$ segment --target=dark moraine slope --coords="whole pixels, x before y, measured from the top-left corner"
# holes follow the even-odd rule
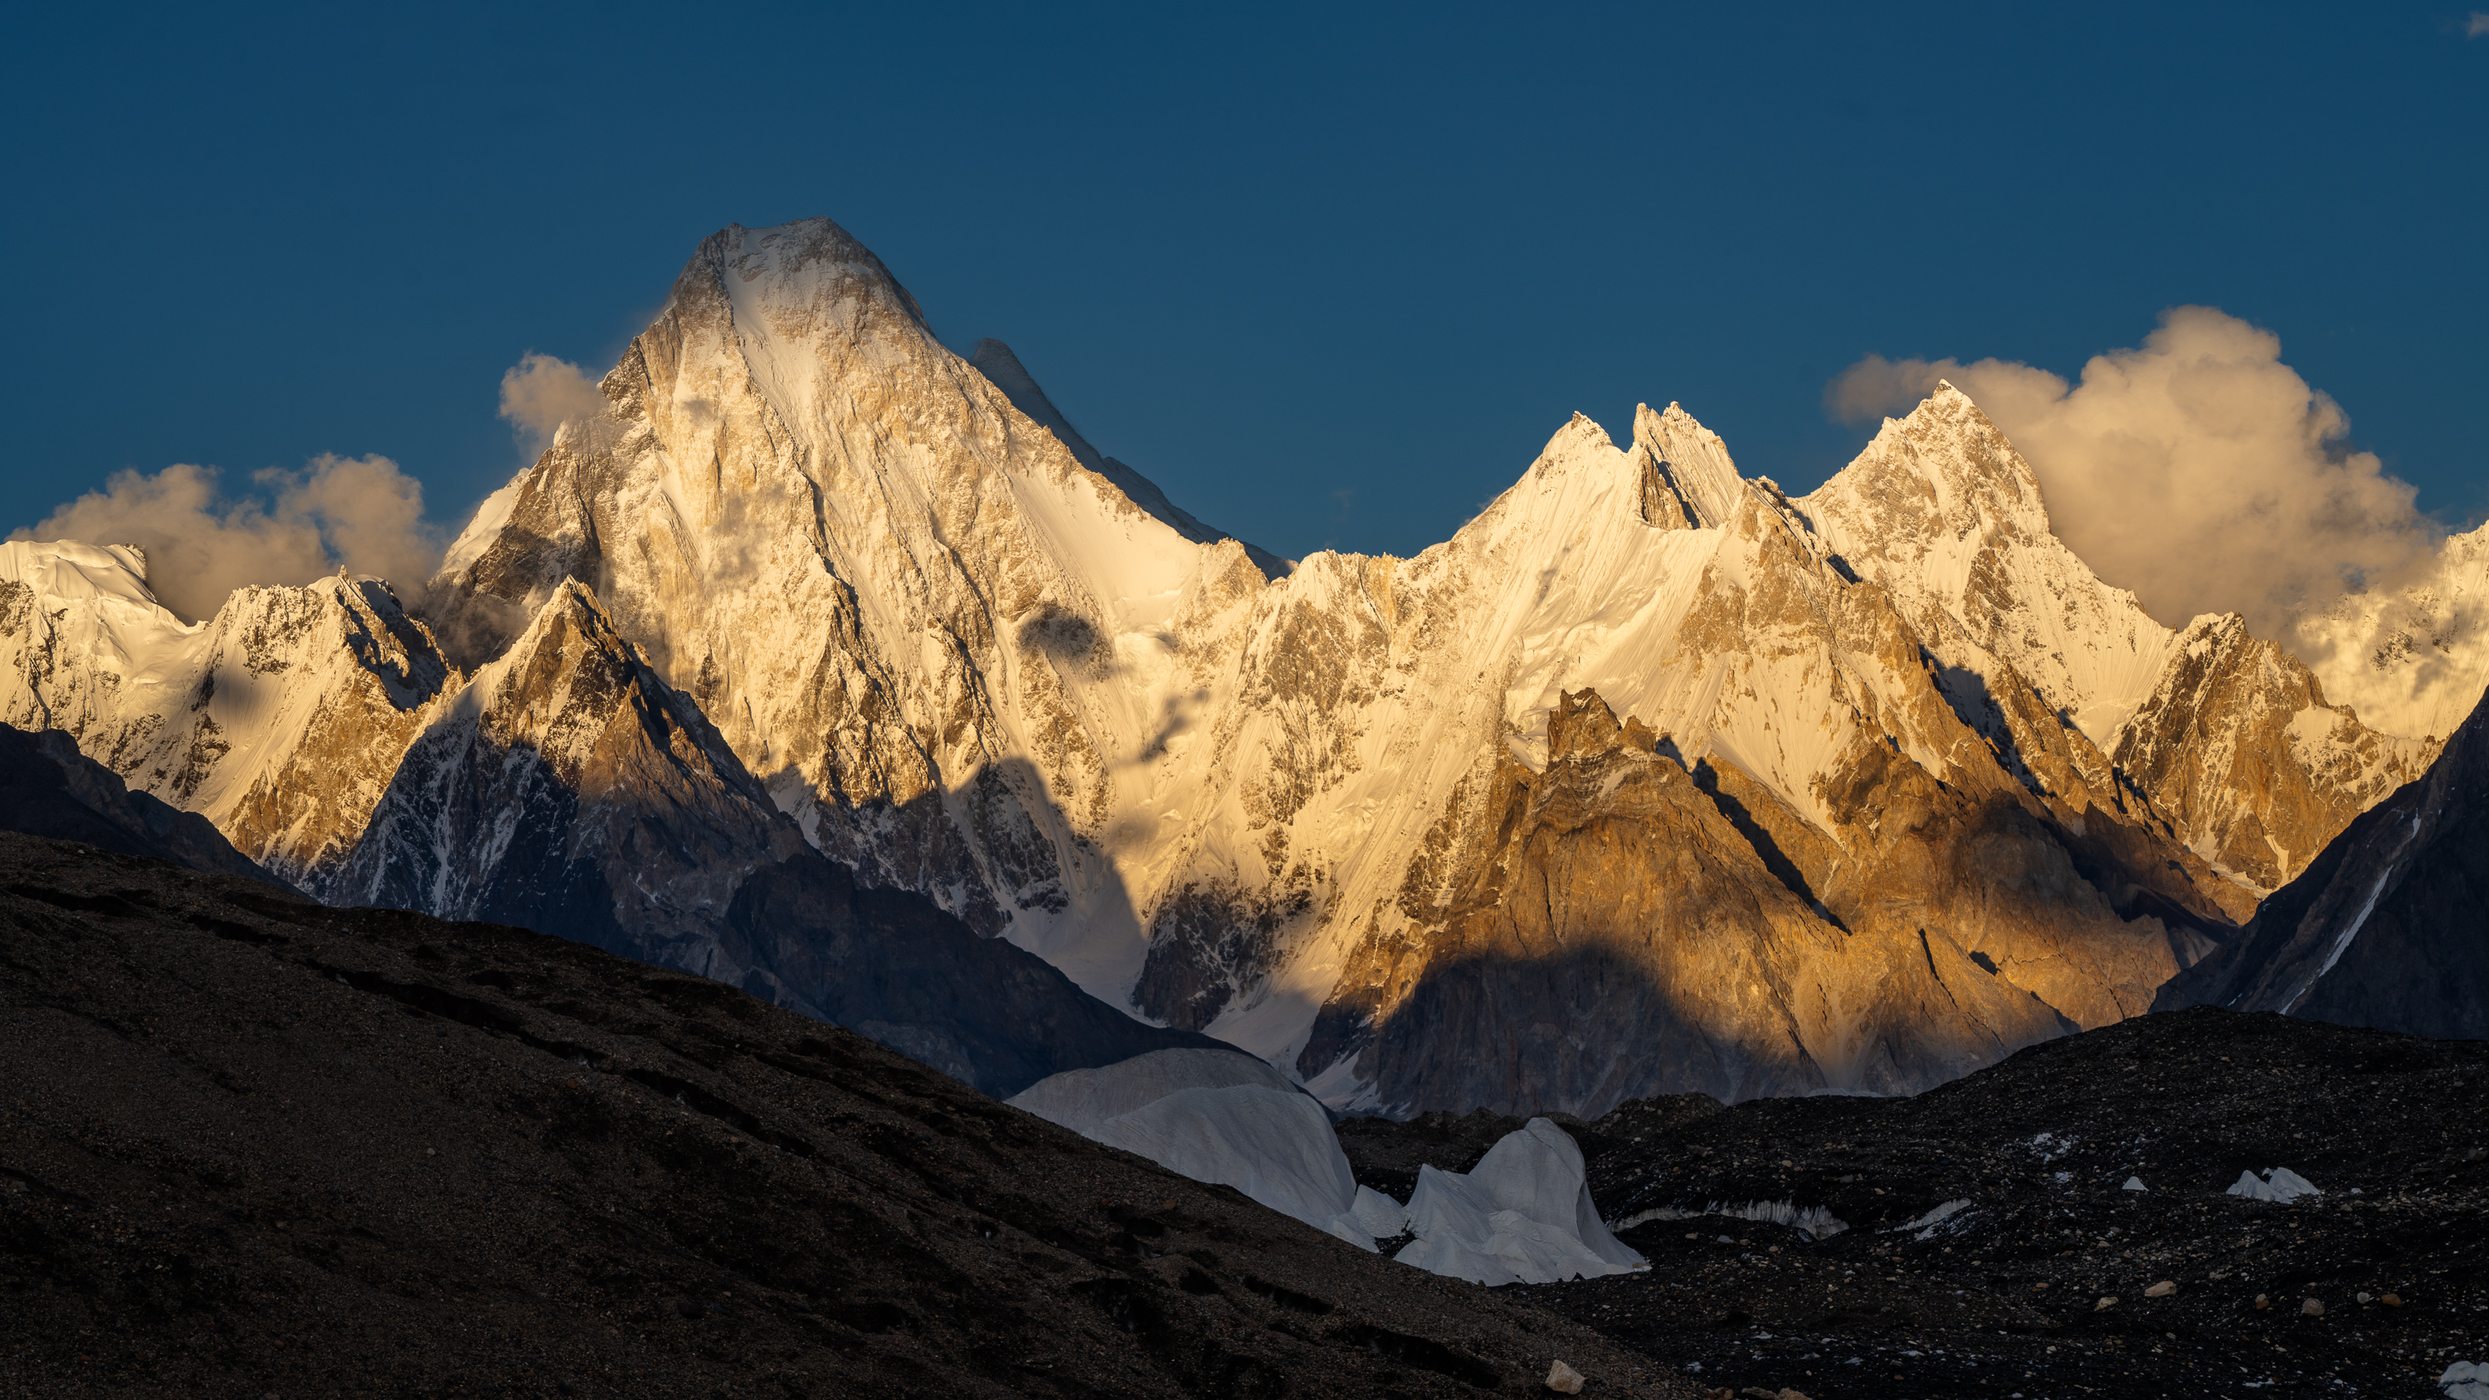
[[[1078,1139],[864,1041],[717,985],[535,934],[396,913],[324,909],[261,886],[36,838],[0,838],[0,1394],[415,1394],[1059,1396],[1531,1394],[1559,1356],[1608,1394],[1700,1394],[1666,1369],[1510,1293],[1490,1293],[1371,1257],[1244,1201]]]
[[[1530,1290],[1530,1296],[1731,1395],[1794,1389],[1816,1400],[1922,1397],[2434,1397],[2448,1364],[2489,1358],[2489,1043],[2430,1040],[2275,1016],[2202,1010],[2153,1015],[2031,1048],[1994,1067],[1911,1099],[1804,1097],[1723,1106],[1696,1095],[1628,1104],[1594,1123],[1576,1125],[1594,1196],[1612,1223],[1666,1211],[1620,1232],[1654,1264],[1650,1272]],[[1342,1133],[1361,1180],[1396,1186],[1418,1159],[1463,1166],[1504,1126],[1482,1116],[1394,1125],[1355,1120]],[[2283,1206],[2226,1195],[2243,1170],[2292,1167],[2324,1190],[2316,1199]],[[1826,1237],[1728,1212],[1760,1201],[1823,1209],[1847,1227]]]

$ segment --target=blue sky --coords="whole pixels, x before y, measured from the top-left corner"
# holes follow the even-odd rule
[[[2166,306],[2212,304],[2279,334],[2286,362],[2350,413],[2353,438],[2458,523],[2489,509],[2478,409],[2489,360],[2489,38],[2468,38],[2465,7],[2259,4],[2196,6],[1397,8],[651,7],[350,13],[16,7],[0,40],[1,150],[0,419],[10,426],[0,531],[123,469],[206,462],[239,479],[327,452],[389,455],[425,481],[433,514],[452,521],[522,461],[495,404],[500,373],[530,349],[604,368],[653,311],[696,241],[715,226],[830,214],[883,255],[953,345],[1008,339],[1078,424],[1202,516],[1290,554],[1328,545],[1407,551],[1442,537],[1511,478],[1573,409],[1624,433],[1634,402],[1678,399],[1725,436],[1746,471],[1809,487],[1865,438],[1824,411],[1826,383],[1862,355],[2008,357],[2072,375],[2091,354],[2141,342]]]

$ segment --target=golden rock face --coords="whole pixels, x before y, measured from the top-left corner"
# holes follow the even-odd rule
[[[775,814],[867,885],[905,888],[1050,960],[1097,997],[1288,1062],[1337,1102],[1588,1111],[1627,1092],[1922,1088],[2042,1036],[2131,1015],[2427,755],[2369,730],[2277,649],[2217,620],[2164,628],[2055,540],[2031,470],[1966,398],[1944,389],[1807,498],[1740,477],[1720,440],[1676,406],[1639,412],[1626,446],[1579,416],[1457,536],[1408,560],[1323,552],[1288,566],[1204,526],[1080,438],[1005,349],[953,356],[888,271],[832,224],[714,235],[602,387],[605,411],[564,431],[456,547],[417,621],[372,582],[252,591],[193,634],[174,680],[109,666],[76,614],[0,575],[0,720],[56,724],[134,783],[210,815],[243,850],[313,888],[474,914],[486,888],[437,854],[543,817],[541,900],[593,896],[644,947],[698,950],[727,887],[706,875],[778,859]],[[463,813],[423,794],[466,791]]]
[[[2174,814],[2191,848],[2259,892],[2273,890],[2297,875],[2361,812],[2426,770],[2436,746],[2374,733],[2347,709],[2329,705],[2310,670],[2273,644],[2249,634],[2237,616],[2200,619],[2185,630],[2167,676],[2122,734],[2115,761],[2136,786]]]

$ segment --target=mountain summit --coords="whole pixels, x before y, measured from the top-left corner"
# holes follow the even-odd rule
[[[2056,540],[2034,473],[1971,400],[1946,385],[1807,498],[1740,475],[1724,443],[1681,407],[1638,408],[1627,445],[1577,414],[1512,485],[1449,539],[1408,559],[1323,551],[1290,565],[1205,525],[1084,437],[999,341],[952,354],[882,263],[832,222],[713,234],[602,384],[603,411],[570,425],[465,527],[414,619],[377,580],[247,592],[195,628],[155,608],[132,552],[14,544],[0,559],[0,719],[55,725],[137,787],[209,816],[243,853],[326,895],[518,920],[734,980],[986,1083],[1104,1051],[1093,1009],[1143,1037],[1208,1032],[1279,1064],[1336,1107],[1595,1112],[1634,1095],[1920,1089],[2044,1037],[2133,1015],[2365,807],[2424,764],[2431,746],[2376,736],[2274,648],[2227,624],[2163,629]],[[980,995],[1030,1032],[999,1046],[973,1022]],[[865,970],[896,998],[840,1001]],[[945,976],[961,983],[934,1006],[908,999]]]

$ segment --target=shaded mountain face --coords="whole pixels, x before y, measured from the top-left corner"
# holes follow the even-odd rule
[[[0,723],[0,828],[31,836],[76,842],[112,852],[155,859],[207,873],[249,879],[269,879],[259,868],[236,852],[212,823],[142,792],[132,792],[118,775],[85,756],[67,735],[56,731],[30,732]]]
[[[0,652],[19,668],[0,675],[0,705],[69,727],[90,756],[125,769],[139,803],[192,804],[243,848],[321,899],[515,923],[715,977],[878,1038],[980,1088],[1006,1095],[1048,1074],[1198,1040],[1148,1026],[1099,1002],[1022,949],[980,938],[924,897],[862,889],[838,863],[812,849],[696,708],[657,677],[584,587],[558,588],[501,656],[472,674],[455,671],[383,583],[332,578],[307,587],[243,589],[204,624],[184,624],[154,602],[133,551],[13,542],[0,546]],[[132,818],[158,841],[189,842],[146,853],[187,856],[198,843],[154,818]],[[95,841],[86,833],[28,809],[19,826]]]
[[[531,922],[829,1011],[795,928],[739,933],[751,881],[817,853],[869,888],[907,890],[1145,1019],[1226,1039],[1298,1074],[1333,1106],[1583,1108],[1626,1092],[1921,1087],[2048,1031],[2131,1016],[2424,750],[2377,738],[2260,643],[2223,633],[2217,666],[2100,583],[2051,536],[2028,469],[1967,400],[1945,389],[1804,502],[1739,474],[1722,441],[1677,406],[1639,410],[1624,446],[1577,416],[1509,489],[1449,540],[1410,559],[1319,553],[1289,567],[1195,520],[1080,435],[1007,348],[952,355],[877,258],[819,220],[710,237],[602,387],[603,405],[478,510],[403,626],[370,581],[236,595],[235,619],[117,649],[91,641],[154,614],[129,553],[28,545],[0,624],[0,711],[62,713],[88,753],[221,825],[243,850],[326,895]],[[1621,732],[1611,791],[1558,762],[1556,729],[1588,692]],[[1560,1046],[1495,1079],[1413,1070],[1481,1041]],[[1633,971],[1586,1000],[1539,962],[1577,940]],[[1602,888],[1522,918],[1519,869],[1596,871]],[[1694,1011],[1663,991],[1721,966],[1756,970],[1758,991]],[[255,645],[248,618],[296,611],[328,659]],[[1669,1053],[1648,1075],[1581,1058],[1579,1047],[1643,1043],[1665,1030]],[[1711,920],[1693,888],[1761,891],[1735,919]],[[244,701],[305,693],[304,720]]]
[[[1859,927],[1845,927],[1813,893],[1805,873],[1706,771],[1695,775],[1658,751],[1658,737],[1585,692],[1567,696],[1550,720],[1548,763],[1536,772],[1507,758],[1446,826],[1484,839],[1480,850],[1439,852],[1454,882],[1440,892],[1411,889],[1424,939],[1368,942],[1345,982],[1370,990],[1363,1000],[1335,1000],[1305,1058],[1309,1066],[1329,1063],[1332,1036],[1359,1047],[1355,1062],[1383,1107],[1521,1113],[1551,1098],[1595,1115],[1628,1098],[1694,1090],[1727,1099],[1838,1089],[1894,1091],[1946,1079],[2073,1028],[2061,1014],[1965,952],[1951,937],[1853,907]]]
[[[1004,1097],[1050,1074],[1207,1040],[1143,1024],[1088,996],[1030,953],[978,935],[921,894],[860,888],[850,871],[809,847],[694,705],[659,679],[583,586],[565,581],[511,646],[429,714],[355,849],[313,886],[323,899],[522,925],[733,984],[747,992],[865,1034],[982,1090]]]
[[[2266,900],[2233,944],[2172,982],[2159,997],[2163,1008],[2213,1005],[2443,1037],[2489,1038],[2489,706],[2459,727],[2427,774],[2360,817],[2298,878]]]
[[[529,933],[381,911],[327,909],[256,885],[0,834],[0,1201],[1,1379],[39,1395],[579,1393],[668,1396],[708,1390],[983,1397],[1521,1393],[1563,1358],[1613,1394],[1696,1394],[1660,1368],[1529,1305],[1396,1264],[983,1097],[863,1041],[718,985]]]

